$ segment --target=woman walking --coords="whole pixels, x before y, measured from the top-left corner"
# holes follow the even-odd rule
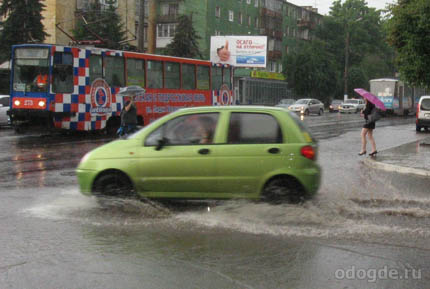
[[[371,156],[375,156],[377,154],[376,145],[373,135],[373,131],[375,128],[375,123],[374,121],[370,122],[369,120],[369,116],[372,112],[372,111],[375,107],[376,106],[365,98],[365,101],[366,105],[364,109],[365,110],[362,110],[361,114],[364,118],[366,122],[363,126],[361,133],[361,150],[359,154],[360,156],[366,154],[366,148],[367,142],[366,135],[368,138],[372,148],[372,152],[368,154]]]

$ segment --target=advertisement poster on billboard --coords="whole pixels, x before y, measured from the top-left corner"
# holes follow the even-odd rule
[[[266,67],[267,49],[267,36],[212,36],[211,40],[210,61],[216,63],[228,64],[237,67]]]

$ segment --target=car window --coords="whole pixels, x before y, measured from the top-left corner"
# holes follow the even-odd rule
[[[238,113],[234,112],[231,115],[229,126],[228,137],[227,142],[230,144],[248,144],[271,143],[282,143],[282,133],[277,120],[272,115],[263,113]]]
[[[209,144],[213,143],[213,139],[218,119],[218,113],[202,113],[198,114],[191,114],[177,117],[169,121],[146,137],[145,146],[153,146],[157,145],[158,141],[163,138],[167,139],[167,145],[182,145],[205,144]]]
[[[309,100],[305,99],[303,99],[296,101],[296,104],[307,104]]]
[[[421,103],[421,109],[424,110],[430,110],[430,99],[423,99]]]
[[[3,97],[1,98],[0,99],[0,104],[2,104],[4,106],[9,106],[9,97]]]

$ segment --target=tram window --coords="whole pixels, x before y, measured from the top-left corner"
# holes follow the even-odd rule
[[[150,88],[162,88],[163,86],[163,63],[160,61],[156,61],[148,60],[147,63],[147,87]]]
[[[95,79],[104,77],[103,76],[102,71],[102,59],[101,55],[91,55],[89,58],[89,68],[90,80],[91,84]]]
[[[231,88],[231,69],[230,67],[227,67],[223,68],[223,83],[228,85],[229,88]]]
[[[145,86],[145,77],[144,64],[144,60],[140,59],[129,59],[131,58],[127,59],[127,86],[136,85],[143,87]]]
[[[165,88],[175,89],[179,89],[180,87],[180,65],[179,63],[169,62],[165,62]]]
[[[106,57],[105,58],[105,79],[110,86],[119,87],[123,87],[125,86],[124,75],[124,58],[120,57],[116,57],[108,56]]]
[[[210,68],[211,67],[198,65],[197,68],[197,89],[204,90],[209,90],[209,70]]]
[[[195,65],[189,64],[182,64],[182,88],[185,89],[195,89]]]
[[[222,67],[220,67],[214,66],[216,67],[212,67],[212,90],[218,90],[220,89],[223,82],[222,75]]]
[[[71,53],[55,52],[54,55],[52,87],[53,91],[57,93],[73,93],[74,89],[73,72],[73,56]]]

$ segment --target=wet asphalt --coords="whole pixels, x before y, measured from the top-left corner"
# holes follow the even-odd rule
[[[99,200],[79,194],[74,171],[81,157],[88,151],[112,139],[102,135],[52,135],[36,134],[16,135],[11,129],[0,129],[0,265],[0,288],[426,288],[429,280],[430,265],[429,224],[430,217],[429,178],[383,171],[363,165],[363,157],[359,157],[361,118],[355,114],[327,114],[323,116],[310,116],[303,119],[319,142],[319,162],[323,169],[322,185],[317,197],[301,205],[271,205],[246,201],[206,202],[183,202],[166,205],[129,200],[107,199]],[[416,134],[413,118],[390,118],[379,121],[374,135],[382,158],[385,150],[430,137],[429,133]]]

